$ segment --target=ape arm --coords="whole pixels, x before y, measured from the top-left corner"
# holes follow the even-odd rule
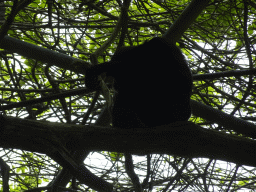
[[[107,76],[108,75],[108,71],[112,71],[115,70],[116,65],[120,64],[117,62],[119,61],[112,62],[114,61],[109,61],[111,62],[107,62],[100,64],[96,65],[92,65],[86,69],[85,76],[85,84],[88,89],[93,90],[100,90],[100,81],[98,77],[105,72]]]

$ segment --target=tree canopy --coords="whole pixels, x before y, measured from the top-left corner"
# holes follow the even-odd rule
[[[132,153],[140,156],[134,156],[134,169],[146,191],[223,191],[254,190],[256,146],[255,87],[255,55],[256,3],[251,0],[238,1],[234,0],[225,1],[211,0],[176,1],[158,0],[113,1],[89,0],[77,1],[14,0],[0,2],[0,114],[0,163],[2,178],[0,182],[1,191],[134,191],[134,186],[125,171],[123,152],[124,146],[129,145]],[[92,92],[84,86],[84,75],[87,67],[109,61],[116,50],[123,46],[136,46],[156,36],[166,37],[175,42],[185,56],[193,75],[193,90],[191,98],[192,115],[188,122],[178,122],[165,127],[153,128],[146,133],[142,131],[116,130],[112,128],[108,108],[111,104],[113,93],[111,86],[111,79],[104,79],[101,91]],[[168,87],[174,95],[179,90],[172,90],[172,85],[180,82],[169,82]],[[143,148],[150,157],[142,156]],[[175,71],[170,67],[170,75],[175,75]],[[155,94],[153,87],[147,94]]]

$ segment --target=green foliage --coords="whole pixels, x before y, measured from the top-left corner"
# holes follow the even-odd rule
[[[117,1],[89,1],[97,7],[92,7],[86,1],[66,0],[53,1],[51,27],[49,13],[49,1],[41,0],[34,0],[16,15],[14,21],[8,31],[8,35],[26,42],[90,62],[90,56],[106,42],[111,38],[121,12]],[[247,34],[245,34],[244,25],[245,13],[243,1],[212,1],[183,35],[177,43],[181,48],[194,74],[211,74],[234,70],[250,69],[246,49],[251,50],[252,67],[255,67],[255,30],[256,26],[255,17],[255,7],[252,0],[248,2]],[[65,93],[66,91],[84,88],[84,76],[67,70],[51,66],[48,72],[59,89],[55,89],[45,74],[45,68],[46,64],[31,58],[21,57],[9,52],[5,53],[1,48],[1,57],[8,60],[7,65],[4,59],[0,60],[0,94],[1,105],[4,105],[47,96],[57,93]],[[181,158],[159,155],[154,160],[155,176],[159,186],[153,190],[163,190],[166,185],[165,181],[175,178],[177,182],[172,184],[173,190],[187,190],[186,186],[190,186],[192,190],[210,191],[202,188],[206,186],[213,186],[216,191],[224,191],[226,186],[230,187],[230,191],[235,190],[237,186],[252,188],[255,176],[255,170],[246,172],[249,175],[237,174],[236,182],[226,176],[234,174],[234,169],[222,168],[218,163],[200,162],[193,159],[191,169],[183,170],[182,175],[177,174],[183,162]],[[234,112],[235,117],[255,121],[255,75],[251,76],[236,76],[202,80],[193,82],[193,92],[192,99],[228,113]],[[146,40],[156,36],[162,36],[167,29],[173,24],[190,1],[183,0],[181,1],[132,1],[128,13],[129,17],[127,33],[125,39],[124,45],[128,46],[141,44]],[[56,174],[60,168],[45,157],[24,151],[16,152],[2,150],[5,159],[11,166],[11,178],[10,191],[20,191],[46,185]],[[91,93],[65,97],[66,110],[71,113],[72,123],[80,123],[93,100]],[[65,114],[63,109],[65,105],[58,99],[42,103],[49,107],[36,116],[37,120],[47,120],[65,122]],[[96,166],[97,174],[107,175],[110,182],[116,182],[116,186],[125,191],[128,187],[117,179],[128,182],[121,165],[116,171],[100,168]],[[110,46],[106,48],[98,58],[98,63],[108,61],[117,48],[121,32],[110,41]],[[214,122],[210,122],[204,119],[192,115],[190,120],[206,128],[227,130]],[[101,94],[86,123],[95,121],[99,112],[106,103]],[[122,160],[123,154],[114,152],[104,152],[106,162],[112,165]],[[5,110],[5,114],[23,118],[30,114],[26,107]],[[5,19],[9,15],[14,1],[5,1],[6,8]],[[168,87],[173,95],[179,90],[172,90],[172,85],[180,82],[168,82]],[[148,94],[161,94],[161,92],[155,92],[153,87]],[[161,64],[156,63],[156,71],[160,70]],[[245,46],[245,36],[247,36],[249,47]],[[175,71],[170,70],[170,75],[175,75]],[[30,106],[34,110],[39,110],[36,106]],[[44,175],[43,171],[49,173],[49,177]],[[163,175],[167,169],[169,175]],[[142,167],[141,162],[135,167]],[[233,132],[229,130],[229,134],[237,134]],[[248,94],[244,101],[241,99]],[[146,172],[143,168],[141,175]],[[15,158],[9,154],[15,154]],[[249,87],[249,82],[253,82]],[[114,94],[111,89],[110,94]],[[236,106],[241,106],[237,110]]]

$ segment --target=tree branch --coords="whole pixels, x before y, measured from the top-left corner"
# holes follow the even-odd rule
[[[50,156],[55,152],[51,152],[52,144],[57,139],[50,136],[53,134],[59,138],[60,142],[70,150],[78,149],[82,149],[90,151],[105,151],[126,152],[136,154],[145,154],[152,153],[176,155],[186,157],[201,157],[212,158],[252,166],[256,166],[255,158],[256,156],[256,141],[238,136],[230,135],[217,131],[205,129],[191,122],[178,122],[153,128],[119,129],[110,127],[84,126],[38,121],[29,120],[11,117],[7,117],[2,115],[0,121],[3,122],[0,127],[0,147],[7,148],[15,148],[44,153]]]

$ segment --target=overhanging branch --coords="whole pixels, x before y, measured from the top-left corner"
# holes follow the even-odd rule
[[[79,74],[84,74],[86,67],[91,64],[69,56],[65,54],[59,53],[55,51],[50,50],[46,48],[40,47],[36,45],[7,36],[5,36],[2,41],[0,47],[0,48],[5,49],[11,52],[20,54],[21,55],[29,58],[34,59],[50,64],[54,65],[58,67],[73,71]]]

